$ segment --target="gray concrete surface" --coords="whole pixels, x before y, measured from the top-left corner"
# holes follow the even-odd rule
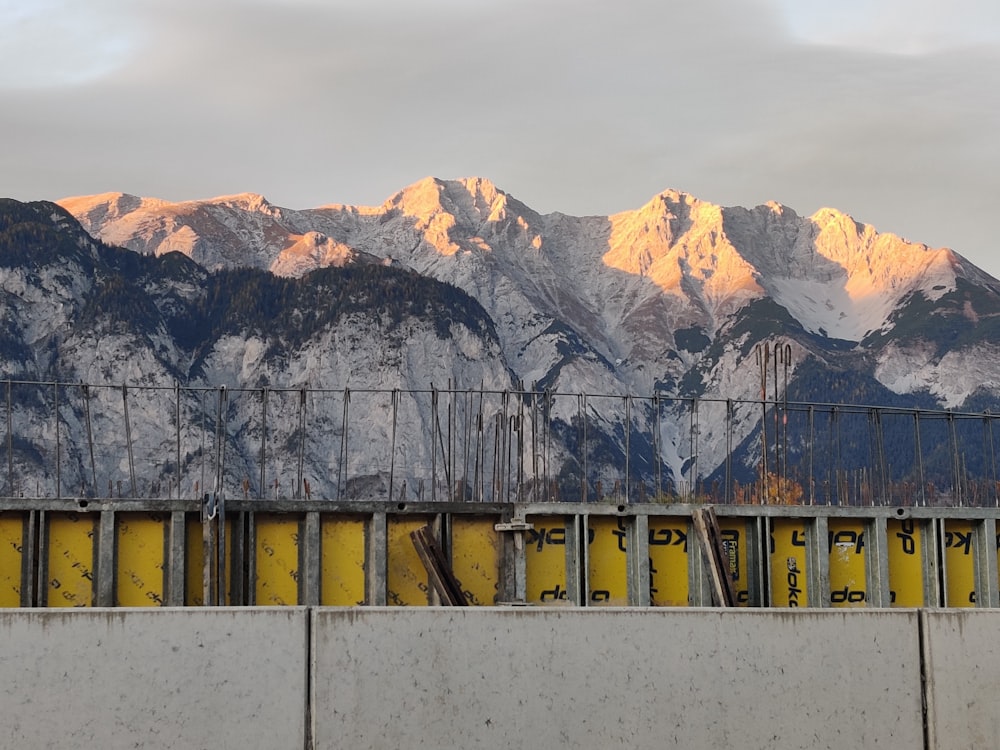
[[[438,609],[364,609],[314,609],[312,659],[313,734],[317,748],[631,748],[806,748],[861,747],[920,748],[924,743],[917,611],[732,610]]]
[[[1000,748],[1000,614],[996,610],[970,610],[923,611],[924,650],[927,673],[928,750]]]
[[[260,609],[183,609],[0,610],[0,748],[210,748],[214,750],[262,748],[302,748],[306,740],[308,613],[304,608]]]

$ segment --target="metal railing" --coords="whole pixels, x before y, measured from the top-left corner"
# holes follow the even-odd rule
[[[1,486],[6,497],[83,498],[199,498],[210,492],[238,499],[365,500],[504,502],[707,502],[729,504],[999,506],[993,414],[871,405],[707,398],[671,398],[658,393],[648,395],[569,393],[541,390],[495,391],[449,387],[418,390],[385,389],[241,388],[137,384],[116,385],[0,380],[6,429]]]

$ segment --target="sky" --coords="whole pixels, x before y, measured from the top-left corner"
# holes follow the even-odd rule
[[[1000,184],[1000,3],[991,0],[503,0],[0,0],[0,196],[29,201],[116,191],[177,201],[253,191],[288,209],[335,203],[378,205],[395,192],[427,175],[451,179],[480,175],[539,212],[604,215],[639,207],[664,189],[683,190],[714,204],[752,206],[775,200],[806,216],[826,206],[913,241],[952,248],[995,276],[1000,276],[1000,245],[995,238]]]

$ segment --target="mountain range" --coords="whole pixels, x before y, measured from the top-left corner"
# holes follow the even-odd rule
[[[429,461],[427,445],[400,446],[386,438],[391,424],[415,424],[434,434],[438,413],[411,391],[429,390],[543,393],[551,439],[543,473],[569,484],[610,487],[630,453],[636,478],[662,471],[672,482],[717,478],[728,459],[736,475],[751,478],[769,438],[760,400],[984,411],[1000,407],[1000,283],[952,250],[908,242],[827,208],[805,218],[786,206],[720,207],[682,192],[664,191],[638,209],[607,216],[540,214],[484,179],[425,179],[399,191],[377,207],[330,205],[304,211],[281,208],[252,193],[178,204],[116,193],[29,204],[6,201],[0,205],[0,346],[5,378],[21,381],[126,384],[154,393],[131,422],[158,421],[177,411],[172,388],[289,389],[408,393],[355,409],[349,426],[358,439],[348,458],[339,452],[345,430],[330,416],[344,405],[310,406],[313,421],[306,430],[295,410],[271,413],[272,445],[298,446],[313,487],[331,496],[334,464],[377,495],[389,464],[415,486]],[[260,468],[252,404],[230,406],[231,475],[269,484]],[[65,422],[68,485],[100,484],[80,440],[80,407]],[[188,485],[210,430],[186,426],[180,475]],[[134,430],[145,455],[172,455],[161,429]],[[25,437],[17,465],[51,477],[41,465],[44,451]],[[17,416],[25,425],[46,423],[41,397],[24,398]],[[452,395],[448,425],[471,419],[471,406]],[[802,464],[808,448],[801,436],[784,453]],[[184,413],[206,422],[207,407],[190,401]],[[292,454],[276,469],[274,475],[295,473]],[[108,458],[104,475],[121,474],[122,462]],[[900,479],[908,473],[901,448],[894,469]],[[865,464],[860,438],[848,463]],[[101,393],[109,415],[119,394]],[[158,476],[178,473],[164,458]],[[643,400],[628,416],[627,395]],[[576,394],[597,395],[582,408]],[[588,440],[580,459],[581,428]]]

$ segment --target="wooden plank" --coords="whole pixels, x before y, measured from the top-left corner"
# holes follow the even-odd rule
[[[736,605],[736,598],[729,569],[729,559],[724,546],[717,518],[713,508],[707,507],[694,510],[693,523],[704,557],[707,562],[713,590],[713,596],[718,606],[731,607]]]
[[[467,602],[460,585],[450,568],[442,551],[437,543],[429,526],[425,526],[411,532],[410,536],[418,555],[427,571],[429,581],[445,605],[456,606],[467,606]]]

